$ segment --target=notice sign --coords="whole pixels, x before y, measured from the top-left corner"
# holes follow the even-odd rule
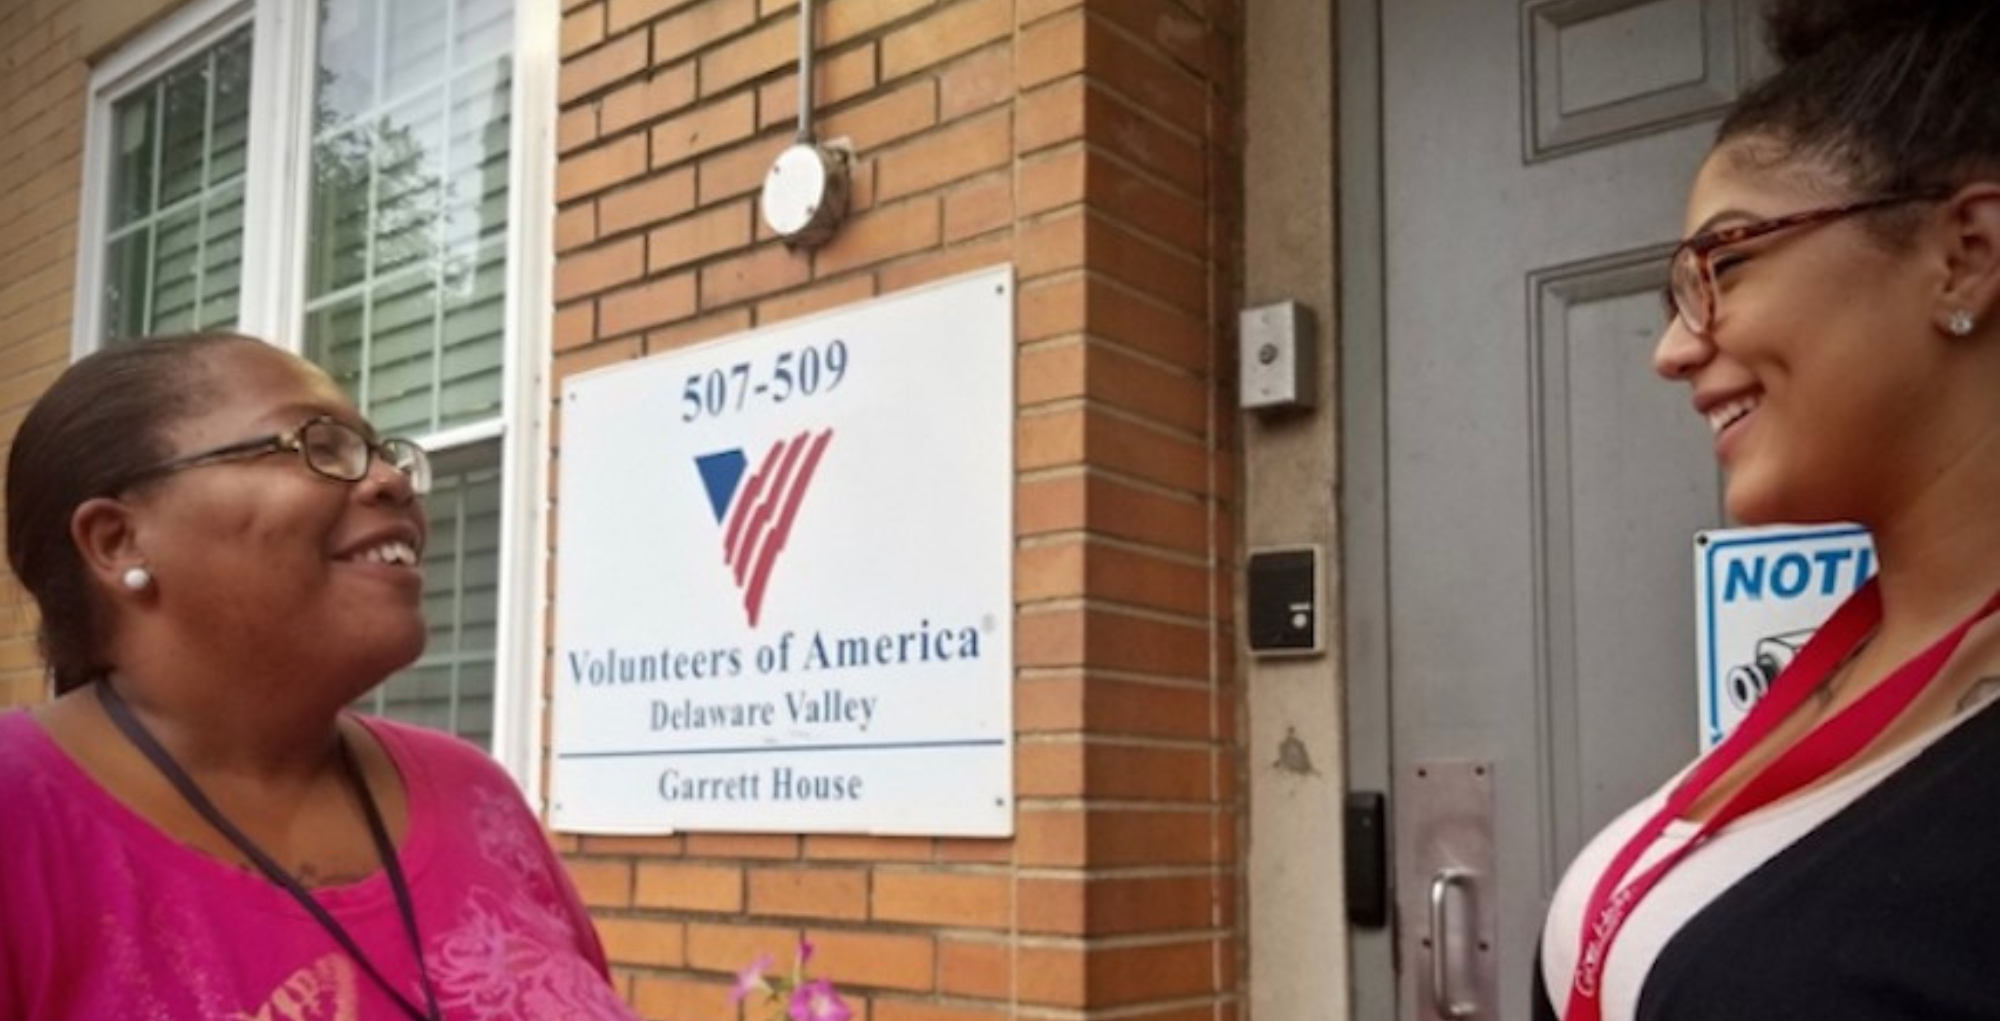
[[[1737,724],[1818,627],[1840,603],[1874,573],[1874,554],[1868,533],[1856,525],[1782,526],[1704,531],[1695,537],[1700,745],[1705,750],[1714,746]]]
[[[651,834],[676,830],[998,836],[1012,835],[1014,297],[1011,268],[1001,268],[573,378],[564,385],[552,703],[551,823],[560,831]]]

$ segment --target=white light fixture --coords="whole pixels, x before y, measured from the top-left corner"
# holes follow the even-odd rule
[[[832,238],[845,215],[849,190],[849,176],[846,154],[836,149],[804,140],[782,150],[767,173],[759,205],[766,224],[790,247],[814,247]]]

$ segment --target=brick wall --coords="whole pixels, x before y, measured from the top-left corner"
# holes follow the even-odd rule
[[[0,249],[0,389],[0,437],[11,438],[30,404],[67,365],[69,355],[87,76],[79,45],[81,19],[78,5],[64,0],[0,0]],[[35,610],[9,572],[0,575],[0,708],[39,700],[46,690],[34,641]]]
[[[764,950],[782,959],[801,930],[819,945],[816,969],[865,1002],[869,1021],[1100,1016],[1171,1019],[1233,1018],[1238,997],[1240,764],[1230,609],[1237,440],[1224,352],[1237,272],[1236,69],[1242,17],[1233,0],[825,0],[817,6],[816,125],[820,138],[850,140],[856,151],[853,214],[835,239],[812,254],[788,252],[759,222],[756,189],[796,124],[797,0],[565,0],[561,50],[555,337],[557,378],[1009,261],[1017,267],[1017,838],[1001,841],[691,834],[662,839],[562,838],[629,997],[649,1019],[730,1019],[729,975]]]

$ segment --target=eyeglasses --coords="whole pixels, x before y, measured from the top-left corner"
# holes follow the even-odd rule
[[[1704,338],[1712,335],[1719,298],[1713,261],[1714,253],[1723,248],[1784,230],[1824,224],[1848,216],[1893,205],[1943,199],[1948,192],[1935,190],[1913,193],[1899,193],[1826,208],[1815,209],[1696,234],[1677,245],[1671,257],[1669,281],[1660,295],[1669,324],[1677,316],[1690,332]]]
[[[258,458],[276,452],[297,451],[306,466],[316,474],[339,481],[355,482],[365,478],[375,457],[407,477],[413,491],[421,496],[431,489],[432,471],[427,453],[413,441],[400,438],[373,440],[356,428],[329,415],[319,415],[288,431],[233,443],[170,460],[141,471],[117,489],[122,490],[164,475],[206,465]]]

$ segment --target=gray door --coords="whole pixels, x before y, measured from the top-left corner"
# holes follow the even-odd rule
[[[1349,591],[1356,787],[1373,772],[1389,788],[1394,825],[1397,923],[1391,934],[1362,938],[1356,981],[1387,985],[1389,968],[1370,969],[1368,939],[1382,940],[1376,960],[1401,962],[1394,988],[1361,989],[1357,1017],[1435,1018],[1456,1016],[1439,1001],[1479,1018],[1525,1018],[1531,963],[1544,906],[1560,872],[1582,841],[1696,751],[1691,534],[1720,523],[1719,481],[1704,428],[1693,415],[1685,388],[1665,385],[1650,373],[1649,354],[1662,322],[1659,288],[1688,187],[1719,116],[1757,61],[1748,19],[1732,0],[1392,0],[1344,5],[1341,60],[1374,61],[1379,162],[1344,175],[1344,324],[1349,480],[1346,547],[1357,564]],[[1343,125],[1343,153],[1365,142]],[[1365,732],[1386,724],[1387,748]]]

